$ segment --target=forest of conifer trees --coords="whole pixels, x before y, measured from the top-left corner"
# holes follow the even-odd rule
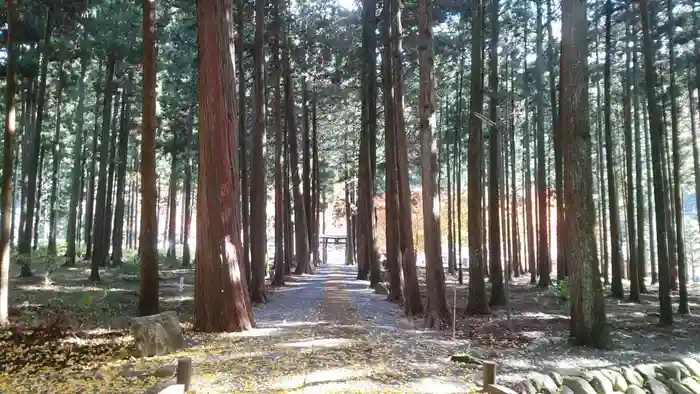
[[[121,359],[132,338],[98,350],[83,343],[64,350],[62,339],[102,329],[129,336],[130,319],[175,311],[188,335],[257,330],[294,320],[350,325],[364,313],[381,320],[375,308],[388,308],[413,326],[465,337],[493,349],[523,340],[532,331],[569,338],[570,345],[614,350],[622,332],[675,332],[670,338],[693,338],[698,324],[692,313],[700,299],[700,142],[700,3],[696,0],[462,0],[197,0],[146,0],[136,4],[105,0],[0,0],[0,83],[5,99],[0,105],[3,126],[0,256],[0,352],[0,390],[19,390],[19,378],[42,366],[60,372],[92,361],[100,366]],[[71,364],[41,360],[65,353]],[[316,315],[290,319],[284,313],[304,313],[307,307]],[[367,364],[347,355],[345,365]]]

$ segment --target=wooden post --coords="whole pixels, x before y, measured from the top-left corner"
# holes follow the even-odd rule
[[[186,393],[189,389],[192,373],[192,361],[190,357],[179,358],[177,363],[176,376],[177,384],[182,384],[185,388]]]
[[[494,384],[496,375],[496,364],[493,362],[489,362],[487,361],[483,363],[483,385],[482,389],[485,393],[488,389],[489,385]]]

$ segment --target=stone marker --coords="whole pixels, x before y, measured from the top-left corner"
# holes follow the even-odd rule
[[[389,285],[383,282],[379,282],[373,286],[375,293],[375,294],[384,295],[389,295]]]
[[[184,344],[183,330],[179,322],[177,314],[173,311],[169,311],[158,314],[140,317],[136,317],[132,319],[131,328],[135,343],[135,357],[147,357],[165,355],[182,348]]]

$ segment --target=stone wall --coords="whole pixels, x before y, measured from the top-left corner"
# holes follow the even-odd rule
[[[531,373],[528,379],[521,381],[514,387],[514,391],[520,394],[636,394],[700,394],[700,362],[691,358],[684,358],[674,361],[657,364],[645,364],[634,366],[613,367],[589,371],[574,369],[562,369],[545,374],[539,373]]]

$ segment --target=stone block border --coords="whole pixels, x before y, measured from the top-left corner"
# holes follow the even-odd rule
[[[530,373],[528,377],[510,388],[495,383],[495,363],[484,362],[484,378],[483,391],[492,394],[700,394],[700,362],[693,358],[686,357],[667,362],[613,367],[593,370],[569,369],[559,369],[545,373]]]

